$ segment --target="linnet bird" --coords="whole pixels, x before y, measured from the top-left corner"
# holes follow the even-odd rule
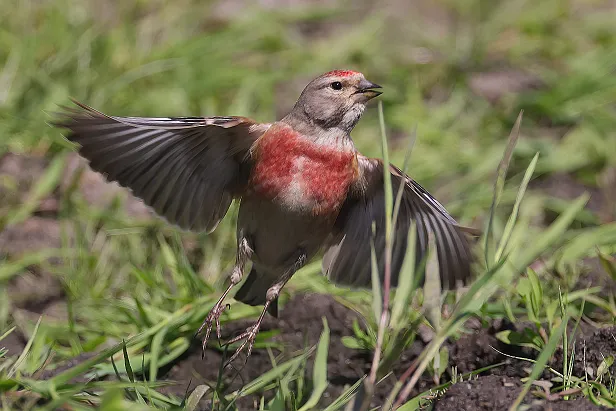
[[[416,223],[416,257],[419,262],[428,250],[428,232],[432,233],[436,243],[441,283],[444,288],[453,288],[467,280],[471,272],[471,251],[465,231],[425,189],[395,166],[359,154],[349,134],[362,116],[368,101],[381,94],[380,86],[369,81],[359,71],[333,70],[318,77],[307,85],[289,114],[274,123],[258,123],[246,117],[178,117],[158,118],[109,116],[78,102],[76,108],[65,109],[53,124],[68,130],[65,137],[79,145],[79,154],[90,162],[90,167],[131,190],[159,215],[183,229],[210,232],[216,228],[234,199],[240,202],[236,234],[237,238],[236,262],[230,276],[230,284],[208,314],[198,332],[204,332],[204,349],[214,325],[220,338],[219,318],[226,308],[225,297],[245,278],[245,265],[250,260],[253,266],[234,298],[249,305],[264,305],[263,311],[257,321],[243,333],[228,343],[243,342],[228,362],[232,362],[245,347],[249,356],[266,311],[277,316],[277,297],[294,273],[324,249],[323,270],[333,282],[360,287],[371,283],[371,244],[373,240],[381,267],[384,247],[385,196],[383,183],[385,166],[390,171],[394,194],[403,185],[403,194],[394,235],[394,248],[391,266],[392,286],[396,286],[407,244],[408,231],[412,221]]]

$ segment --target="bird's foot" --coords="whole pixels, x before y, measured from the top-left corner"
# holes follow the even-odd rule
[[[210,311],[206,317],[204,321],[198,330],[196,334],[197,335],[201,334],[205,328],[205,334],[202,343],[202,358],[204,357],[205,353],[206,346],[212,329],[214,324],[216,325],[216,333],[219,340],[221,339],[221,334],[220,317],[225,310],[230,308],[230,304],[223,304],[222,301],[218,301]]]
[[[233,344],[242,340],[244,341],[236,350],[230,359],[226,362],[225,367],[232,363],[246,347],[247,349],[247,354],[246,358],[248,358],[251,354],[255,341],[257,335],[261,326],[262,318],[260,318],[257,322],[248,328],[241,334],[228,341],[226,344],[227,345]]]

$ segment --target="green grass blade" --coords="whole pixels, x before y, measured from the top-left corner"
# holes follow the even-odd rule
[[[372,298],[372,307],[375,321],[378,325],[382,312],[383,296],[378,267],[377,258],[374,240],[374,234],[375,228],[373,223],[372,232],[373,234],[371,238],[371,276]]]
[[[503,191],[507,172],[513,153],[515,147],[519,137],[520,127],[523,115],[523,111],[521,111],[518,116],[514,125],[510,133],[505,151],[497,169],[497,173],[494,185],[493,195],[488,222],[485,232],[485,242],[484,246],[485,256],[485,261],[488,268],[491,266],[494,259],[490,257],[490,244],[495,213]]]
[[[118,380],[118,381],[122,382],[123,380],[123,379],[115,363],[113,356],[111,356],[110,359],[111,364],[115,375]]]
[[[330,336],[330,332],[326,318],[324,316],[323,321],[323,330],[318,343],[316,355],[314,362],[313,379],[312,378],[313,388],[312,393],[308,400],[300,409],[300,411],[306,411],[312,409],[317,406],[320,399],[328,385],[327,372],[327,360],[329,348]]]
[[[359,388],[362,384],[366,377],[367,376],[362,376],[358,381],[348,388],[337,398],[323,411],[335,411],[339,410],[349,402],[353,397]]]
[[[11,327],[13,328],[8,329],[5,333],[0,336],[0,342],[9,335],[16,329],[16,326]]]
[[[382,102],[379,101],[378,106],[382,153],[384,168],[384,184],[385,206],[385,238],[391,240],[393,203],[393,198],[391,176],[389,165],[390,164],[388,147]]]
[[[392,308],[392,315],[390,323],[393,329],[397,330],[401,329],[404,325],[403,319],[408,310],[412,294],[415,290],[413,289],[415,278],[416,252],[416,223],[412,220],[408,233],[408,243],[403,262],[399,275],[398,284],[394,298]]]
[[[309,351],[274,368],[272,370],[268,371],[256,379],[247,384],[244,388],[227,395],[227,399],[231,400],[238,395],[245,396],[255,393],[275,380],[280,378],[291,368],[299,365],[313,350],[309,350]]]
[[[153,337],[151,347],[150,353],[151,353],[150,357],[149,380],[152,382],[156,381],[158,370],[158,364],[159,358],[162,352],[162,344],[166,335],[168,329],[169,328],[165,327],[161,330]]]
[[[171,328],[185,324],[192,316],[203,317],[209,309],[212,296],[205,296],[196,300],[191,304],[182,307],[165,319],[161,321],[131,338],[125,341],[127,346],[142,343],[150,338],[167,325]],[[94,366],[101,363],[106,359],[122,350],[123,343],[119,343],[112,347],[105,349],[95,356],[83,362],[76,366],[57,375],[50,380],[58,387],[63,385],[72,379],[88,370]]]
[[[19,371],[27,356],[31,349],[35,338],[36,338],[38,330],[42,320],[42,315],[38,320],[34,328],[32,335],[28,341],[22,352],[13,365],[7,374],[7,378],[11,378],[18,371]]]
[[[198,385],[193,391],[186,401],[184,408],[184,410],[189,411],[193,411],[197,410],[199,403],[210,388],[206,385]]]
[[[129,357],[126,346],[126,343],[123,339],[122,344],[122,349],[124,358],[125,368],[128,377],[131,382],[134,383],[135,379],[133,371],[131,366]]]
[[[504,252],[509,242],[519,212],[519,208],[531,178],[533,174],[539,157],[539,153],[536,153],[531,162],[527,168],[521,184],[518,191],[512,212],[507,222],[497,251],[494,258],[497,262]]]
[[[402,201],[403,195],[405,191],[405,184],[400,184],[397,192],[394,204],[392,228],[394,231],[397,225],[397,220],[399,215],[399,211]],[[417,133],[415,129],[411,135],[408,148],[406,150],[404,162],[402,168],[402,172],[406,173],[416,138]]]
[[[433,232],[428,232],[428,238],[427,257],[425,273],[425,283],[423,287],[424,296],[423,307],[423,311],[435,330],[438,331],[440,327],[441,315],[441,303],[442,289],[439,272],[439,265],[436,244],[436,240]]]
[[[568,321],[568,316],[565,316],[557,329],[550,336],[546,345],[539,355],[534,365],[530,375],[516,399],[509,409],[511,411],[516,411],[521,404],[525,396],[528,392],[532,384],[539,376],[543,371],[556,349],[560,340],[565,332]]]

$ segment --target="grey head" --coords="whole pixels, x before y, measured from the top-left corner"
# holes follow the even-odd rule
[[[335,70],[324,74],[311,81],[304,89],[295,105],[287,117],[282,120],[292,125],[297,131],[308,128],[314,132],[315,127],[329,134],[342,132],[348,135],[362,115],[368,101],[382,93],[377,90],[380,86],[367,80],[362,73],[348,70]]]

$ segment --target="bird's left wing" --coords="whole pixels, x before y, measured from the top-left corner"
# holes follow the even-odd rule
[[[79,154],[88,160],[92,169],[105,175],[107,179],[130,189],[149,206],[170,222],[185,229],[212,231],[226,213],[233,198],[241,196],[247,177],[246,168],[250,166],[249,150],[254,141],[269,128],[270,124],[260,124],[243,117],[184,117],[162,118],[124,117],[109,116],[75,101],[78,108],[66,108],[51,124],[68,130],[66,137],[71,141],[79,144]]]
[[[379,271],[383,277],[385,238],[385,200],[383,180],[384,166],[381,160],[369,158],[359,155],[358,160],[360,178],[349,194],[336,222],[337,231],[332,242],[323,259],[323,270],[334,282],[361,287],[368,286],[371,281],[371,251],[372,225],[374,220],[376,229],[374,239]],[[416,222],[417,239],[416,244],[416,260],[418,264],[426,254],[428,246],[428,231],[433,233],[436,245],[442,287],[450,289],[465,283],[470,276],[472,258],[466,229],[458,225],[441,204],[416,182],[397,168],[390,164],[394,200],[402,183],[404,187],[396,226],[394,232],[391,272],[392,286],[396,286],[408,243],[408,232],[412,221]]]

